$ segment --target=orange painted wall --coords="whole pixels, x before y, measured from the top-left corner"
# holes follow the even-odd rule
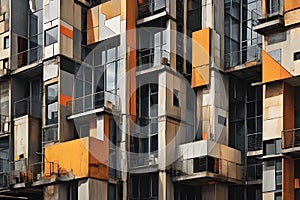
[[[284,0],[284,10],[285,12],[290,11],[295,9],[300,8],[300,1],[298,0]]]
[[[288,158],[283,158],[283,163],[282,178],[283,176],[282,185],[282,199],[287,200],[294,200],[294,162],[292,159]]]

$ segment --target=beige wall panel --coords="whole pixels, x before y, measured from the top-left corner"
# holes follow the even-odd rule
[[[283,119],[282,117],[280,118],[275,118],[268,120],[264,120],[263,125],[263,131],[264,129],[263,136],[263,140],[267,140],[281,138],[281,132],[283,129]]]
[[[297,10],[290,11],[284,14],[284,18],[285,26],[288,26],[299,23],[300,19],[300,9],[295,9]]]
[[[29,125],[29,119],[27,115],[16,119],[15,118],[14,125],[14,139],[15,137],[14,144],[14,158],[16,161],[19,156],[19,155],[24,154],[24,158],[28,158],[28,145],[29,141],[28,137]]]
[[[81,6],[77,5],[79,4],[74,4],[74,8],[73,25],[76,29],[81,30],[81,25],[82,27],[81,20]]]
[[[274,200],[274,192],[266,192],[268,193],[263,193],[263,200]]]
[[[63,20],[69,24],[72,25],[74,24],[74,18],[73,20],[74,14],[74,2],[72,1],[67,1],[61,0],[60,3],[60,14],[61,20]]]
[[[70,38],[62,34],[60,34],[60,53],[70,58],[73,58],[73,40]]]

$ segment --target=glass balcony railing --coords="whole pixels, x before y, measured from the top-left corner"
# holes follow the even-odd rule
[[[29,65],[36,62],[41,61],[43,56],[43,48],[42,46],[39,46],[20,52],[15,55],[14,54],[11,58],[11,69],[13,70],[24,66]]]
[[[252,23],[253,27],[254,26],[271,21],[275,19],[277,19],[282,18],[283,14],[283,6],[282,4],[278,4],[276,5],[271,7],[267,7],[266,10],[263,11],[259,10],[256,9],[251,11]]]
[[[68,102],[67,105],[72,114],[77,114],[82,113],[100,108],[106,108],[112,110],[119,110],[120,108],[120,101],[119,96],[110,92],[106,91],[96,93],[80,97]]]
[[[139,50],[137,51],[138,55],[137,60],[137,71],[141,71],[147,69],[157,66],[165,65],[169,65],[169,62],[170,54],[168,51],[160,49],[157,50],[153,49],[145,49],[143,50]]]
[[[141,1],[137,1],[139,2],[143,2],[138,4],[138,13],[139,19],[150,16],[162,10],[166,7],[166,1],[164,0],[145,0]]]
[[[225,68],[228,68],[238,66],[246,63],[255,62],[258,64],[262,63],[261,62],[261,59],[262,49],[260,45],[253,45],[255,46],[250,46],[239,51],[233,52],[226,54],[225,53],[224,60]]]
[[[287,130],[286,130],[282,132],[282,149],[286,149],[291,148],[300,147],[300,128],[295,129]]]

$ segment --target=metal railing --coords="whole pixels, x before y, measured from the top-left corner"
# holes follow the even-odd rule
[[[39,163],[35,163],[30,166],[30,172],[32,176],[32,180],[33,182],[42,180],[44,178],[49,178],[53,175],[59,175],[59,164],[55,162],[37,162]]]
[[[143,0],[141,4],[138,5],[138,13],[139,19],[150,16],[163,9],[166,7],[166,1],[164,0]]]
[[[11,69],[15,69],[18,68],[34,63],[38,61],[41,61],[43,56],[43,48],[42,46],[38,46],[18,53],[16,55],[12,55],[11,58]]]
[[[156,51],[152,48],[149,49],[137,50],[138,55],[137,60],[137,65],[136,70],[139,71],[140,71],[151,68],[152,67],[164,65],[168,65],[169,63],[170,54],[168,51],[161,49]]]
[[[43,128],[43,144],[54,142],[55,142],[59,141],[58,136],[58,125],[56,124],[49,126]]]
[[[14,102],[14,117],[16,118],[26,115],[30,115],[30,97],[29,97],[22,99]]]
[[[256,133],[247,135],[248,145],[248,151],[255,151],[262,150],[262,133],[260,132],[261,133]]]
[[[300,147],[300,128],[296,128],[298,129],[294,129],[282,131],[282,149],[298,147]]]
[[[114,110],[119,110],[120,108],[120,101],[119,96],[110,92],[106,91],[96,93],[77,98],[68,102],[67,101],[67,105],[68,109],[71,109],[72,114],[77,114],[82,113],[96,109],[105,107],[106,108]]]
[[[225,68],[228,68],[238,66],[247,63],[255,61],[258,63],[256,64],[260,64],[261,62],[262,49],[260,45],[254,45],[245,48],[239,51],[233,52],[226,54],[225,53],[224,60],[225,58],[224,62]]]
[[[9,162],[9,170],[6,174],[5,177],[6,175],[5,179],[8,180],[8,185],[11,185],[19,183],[25,183],[27,182],[28,174],[27,159],[24,159],[23,157],[23,159],[16,161]]]
[[[156,151],[157,152],[145,153],[130,153],[129,156],[129,168],[131,169],[139,167],[144,167],[156,165],[158,164],[158,152]]]
[[[247,168],[247,172],[246,177],[247,181],[260,180],[262,179],[262,175],[263,165],[261,164],[251,164],[253,165],[248,165]]]

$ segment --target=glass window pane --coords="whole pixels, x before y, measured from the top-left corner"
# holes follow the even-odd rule
[[[45,46],[48,46],[57,42],[58,40],[58,28],[56,25],[56,27],[49,29],[45,31]]]

